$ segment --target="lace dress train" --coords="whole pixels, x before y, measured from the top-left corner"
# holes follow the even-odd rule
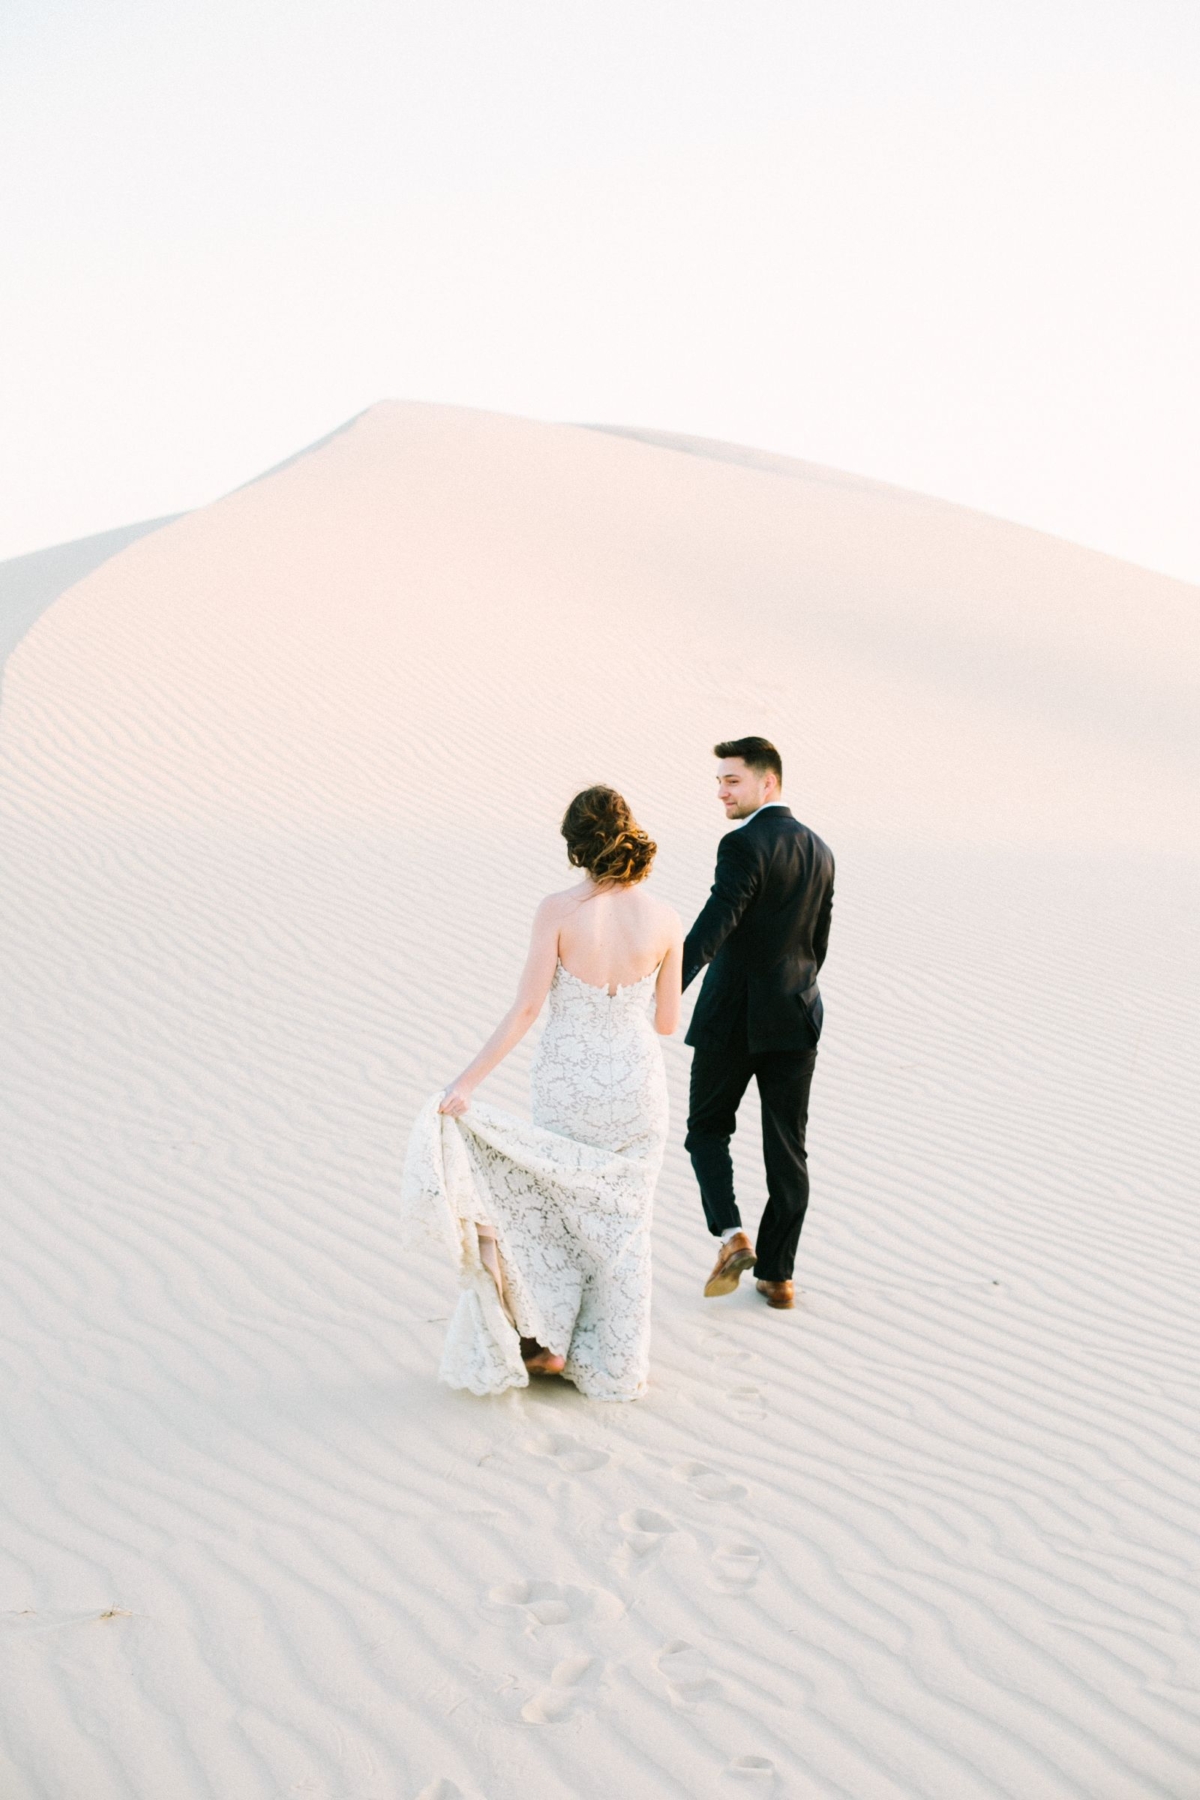
[[[437,1114],[438,1096],[426,1103],[413,1128],[404,1169],[401,1204],[405,1228],[442,1244],[455,1261],[462,1291],[445,1342],[440,1375],[449,1385],[483,1395],[528,1383],[519,1343],[524,1336],[567,1358],[564,1373],[587,1397],[631,1400],[646,1390],[649,1345],[651,1212],[667,1129],[667,1100],[661,1049],[651,1021],[655,974],[611,994],[572,975],[559,964],[550,990],[548,1021],[531,1070],[532,1123],[480,1102],[459,1119]]]

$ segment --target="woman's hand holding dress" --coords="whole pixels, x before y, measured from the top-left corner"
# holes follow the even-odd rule
[[[438,1107],[438,1113],[455,1117],[459,1117],[465,1114],[469,1107],[474,1085],[460,1076],[445,1089]]]

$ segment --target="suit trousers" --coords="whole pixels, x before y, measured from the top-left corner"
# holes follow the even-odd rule
[[[730,1141],[736,1127],[737,1110],[752,1077],[757,1081],[761,1108],[763,1149],[768,1195],[757,1238],[756,1277],[772,1281],[790,1279],[809,1195],[806,1149],[806,1129],[810,1088],[817,1055],[816,1046],[803,1050],[750,1053],[744,1030],[727,1039],[697,1045],[692,1064],[686,1144],[698,1182],[709,1230],[716,1236],[743,1223],[735,1198]]]

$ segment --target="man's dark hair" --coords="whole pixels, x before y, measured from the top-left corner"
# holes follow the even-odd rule
[[[783,770],[779,751],[766,739],[759,736],[749,736],[719,743],[714,748],[714,755],[719,758],[741,758],[747,766],[761,773],[773,771],[782,785]]]

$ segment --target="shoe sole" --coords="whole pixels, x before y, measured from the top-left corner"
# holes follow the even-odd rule
[[[704,1297],[713,1297],[728,1294],[737,1288],[741,1275],[754,1266],[756,1259],[755,1252],[736,1252],[719,1274],[710,1278],[704,1289]]]

